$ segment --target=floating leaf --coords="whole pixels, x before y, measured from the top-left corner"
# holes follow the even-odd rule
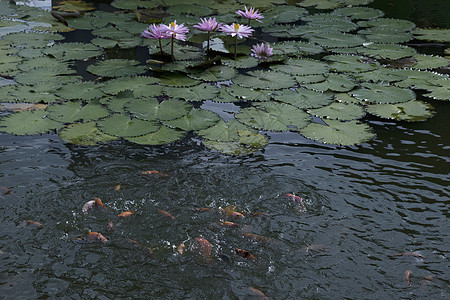
[[[108,26],[103,28],[96,29],[92,31],[92,34],[102,38],[107,38],[116,40],[123,39],[128,39],[133,37],[133,35],[128,32],[124,30],[121,30],[115,27]]]
[[[274,49],[274,55],[282,55],[297,56],[314,54],[318,54],[323,52],[323,48],[318,45],[313,44],[299,41],[285,41],[287,42],[275,43],[271,45]]]
[[[200,17],[208,16],[214,12],[209,8],[202,6],[190,3],[188,4],[181,3],[179,4],[174,6],[170,6],[167,10],[168,14],[175,15],[188,14]]]
[[[31,69],[39,68],[44,67],[51,67],[57,65],[61,66],[61,68],[64,68],[69,69],[69,64],[70,63],[57,61],[56,59],[46,56],[44,57],[40,57],[32,59],[24,60],[19,64],[16,66],[22,71],[27,71]]]
[[[53,7],[54,9],[71,12],[78,11],[88,11],[93,10],[96,8],[90,3],[88,3],[80,1],[75,0],[71,1],[70,0],[66,0],[59,3],[61,4]]]
[[[450,79],[446,78],[441,78],[443,79],[434,80],[433,82],[434,86],[426,88],[431,91],[431,93],[427,93],[423,95],[438,100],[445,100],[449,101],[450,99]]]
[[[310,41],[320,45],[327,48],[345,48],[350,47],[361,46],[367,41],[361,37],[356,35],[337,32],[335,33],[322,33],[319,35],[314,35],[310,37]]]
[[[100,90],[101,84],[97,84],[93,82],[77,82],[73,83],[70,83],[62,87],[56,91],[56,95],[64,99],[68,100],[79,99],[86,100],[90,100],[102,97],[105,94]]]
[[[241,86],[252,88],[269,89],[274,90],[292,87],[296,82],[293,77],[285,73],[270,71],[256,70],[248,72],[246,76],[242,74],[235,77],[235,83]]]
[[[269,68],[275,71],[279,71],[293,75],[310,75],[328,73],[330,67],[326,63],[319,61],[307,59],[291,59],[286,60],[286,64],[280,65],[274,65]]]
[[[316,109],[312,109],[308,111],[310,113],[321,118],[334,119],[346,121],[358,119],[362,118],[365,114],[364,109],[359,105],[354,104],[350,103],[350,104],[334,102],[334,103],[324,107]]]
[[[415,36],[416,39],[423,40],[433,41],[444,42],[450,42],[450,29],[430,29],[416,28],[413,32]]]
[[[399,120],[400,121],[411,121],[409,122],[423,121],[433,116],[434,112],[434,108],[429,104],[425,103],[421,101],[408,101],[408,102],[396,104],[382,104],[368,105],[366,108],[367,112],[382,118]]]
[[[111,111],[119,113],[125,113],[124,105],[128,102],[135,100],[137,100],[134,95],[132,91],[128,91],[120,92],[116,95],[102,98],[99,101],[100,103],[108,107]]]
[[[355,20],[366,20],[373,19],[384,16],[384,12],[380,10],[368,7],[346,7],[344,8],[340,8],[336,10],[332,13],[348,17]]]
[[[251,130],[256,133],[258,131],[253,130],[249,127],[241,123],[234,119],[232,119],[227,122],[221,120],[215,125],[206,129],[200,130],[197,133],[202,137],[209,140],[224,142],[238,142],[240,137],[238,133],[241,130]]]
[[[80,101],[70,101],[64,103],[60,105],[55,104],[50,106],[47,108],[48,114],[48,118],[59,122],[66,123],[72,123],[80,120],[87,121],[91,121],[99,119],[107,116],[111,113],[101,105],[97,103],[90,103],[85,105]]]
[[[400,31],[407,31],[411,30],[415,28],[415,24],[413,22],[406,20],[397,19],[381,18],[377,18],[379,19],[367,20],[359,21],[357,26],[364,27],[372,27],[382,29],[388,29]]]
[[[53,57],[58,60],[80,60],[94,57],[102,54],[102,50],[96,46],[91,44],[72,42],[74,43],[65,43],[57,44],[49,48],[44,49],[42,52]]]
[[[95,122],[88,122],[86,123],[79,123],[71,124],[63,128],[59,133],[61,140],[74,144],[87,146],[91,146],[95,145],[100,142],[103,143],[118,139],[116,137],[102,133],[96,126]]]
[[[357,29],[357,25],[348,18],[343,16],[331,14],[316,14],[307,16],[303,20],[308,22],[307,25],[308,27],[312,27],[316,29],[312,34],[307,34],[305,31],[305,34],[309,36],[313,34],[321,35],[316,32],[338,32],[336,31],[345,32],[349,32]],[[295,29],[289,31],[291,32],[298,31],[299,28]]]
[[[205,83],[199,85],[191,87],[180,88],[176,87],[164,87],[164,91],[168,96],[178,98],[184,99],[188,101],[197,101],[210,100],[215,98],[219,93],[218,87]]]
[[[413,38],[412,34],[407,32],[400,32],[394,29],[374,28],[359,30],[358,34],[364,35],[365,39],[372,42],[377,43],[382,43],[386,44],[391,43],[400,43],[409,41]]]
[[[427,71],[411,70],[403,69],[405,70],[395,70],[395,74],[402,76],[406,76],[407,78],[403,80],[393,83],[397,86],[405,88],[422,89],[429,90],[436,86],[434,82],[441,79],[448,79],[448,77]]]
[[[220,88],[219,91],[220,93],[213,99],[211,99],[211,101],[225,103],[238,102],[242,100],[241,98],[230,95],[225,89],[226,88]]]
[[[120,114],[115,114],[111,116],[97,121],[97,125],[100,130],[105,133],[110,135],[122,137],[134,137],[150,133],[155,132],[159,129],[160,125],[156,122],[145,121],[138,119],[130,119],[128,116]]]
[[[376,62],[368,62],[365,58],[361,56],[351,55],[346,55],[333,55],[325,56],[324,59],[331,61],[330,66],[333,71],[343,72],[347,72],[356,73],[365,72],[377,69],[381,66]]]
[[[41,81],[48,80],[56,80],[56,78],[62,75],[72,74],[77,73],[66,65],[58,65],[57,66],[47,67],[35,68],[19,74],[14,79],[19,83],[26,85],[32,85],[36,84]]]
[[[120,9],[125,9],[134,10],[140,8],[144,8],[155,7],[164,3],[161,1],[135,0],[115,0],[110,4],[113,6]]]
[[[252,57],[248,56],[250,57],[240,57],[236,59],[238,60],[224,59],[223,58],[222,63],[225,65],[235,68],[239,69],[242,68],[250,68],[255,67],[258,65],[258,61],[256,58]]]
[[[399,88],[399,87],[383,85],[374,83],[362,83],[361,87],[349,93],[354,97],[371,103],[389,104],[407,102],[415,99],[415,94],[412,90]]]
[[[326,120],[324,125],[313,122],[299,132],[307,138],[326,144],[349,145],[360,144],[368,141],[374,138],[376,136],[368,125],[354,121],[350,121],[344,122],[336,120]]]
[[[18,102],[37,103],[41,102],[48,103],[54,102],[60,99],[53,94],[46,91],[42,92],[40,91],[36,91],[34,87],[25,86],[21,85],[7,85],[9,86],[4,86],[0,88],[0,96],[2,102]]]
[[[361,54],[369,55],[375,57],[380,57],[392,59],[397,59],[414,55],[418,52],[413,48],[405,46],[392,44],[371,44],[364,47],[358,48],[357,52]]]
[[[165,75],[160,76],[161,82],[161,84],[169,86],[184,87],[195,86],[202,82],[201,81],[193,79],[189,77],[182,73],[173,72]]]
[[[264,13],[264,22],[279,23],[290,23],[294,22],[299,21],[302,16],[308,13],[306,9],[297,7],[287,6],[276,6],[276,7],[267,12]]]
[[[15,46],[26,46],[36,48],[42,48],[46,47],[54,41],[59,40],[63,40],[64,38],[61,34],[46,33],[42,33],[28,32],[26,33],[13,33],[2,37],[2,40],[11,42]]]
[[[178,119],[163,122],[164,125],[174,128],[178,128],[186,131],[193,130],[198,130],[205,129],[214,125],[222,119],[217,114],[213,112],[208,110],[192,108],[190,112],[186,115]]]
[[[256,132],[251,131],[247,130],[238,130],[239,141],[229,142],[223,142],[208,140],[202,142],[207,148],[219,151],[226,154],[233,155],[245,155],[253,153],[265,147],[268,143],[268,138],[263,135]]]
[[[178,140],[185,136],[186,132],[179,130],[170,128],[165,126],[161,126],[158,131],[144,135],[136,137],[128,137],[127,140],[136,143],[144,145],[160,145],[170,143]]]
[[[36,111],[23,111],[11,114],[7,116],[0,119],[0,131],[16,135],[30,135],[47,133],[47,132],[61,128],[64,124],[46,118],[48,112],[44,111],[34,110]]]
[[[134,77],[123,77],[110,80],[104,83],[100,88],[103,92],[113,95],[116,95],[120,92],[127,90],[132,91],[136,97],[151,97],[158,96],[162,94],[162,87],[159,85],[155,85],[156,82],[157,84],[160,80],[156,78],[143,76],[136,76]]]
[[[237,71],[234,69],[226,66],[218,65],[219,66],[214,66],[209,68],[205,70],[193,70],[189,72],[189,76],[199,80],[214,82],[221,81],[229,80],[237,75]]]
[[[145,73],[147,68],[144,66],[138,66],[139,62],[134,60],[118,59],[108,59],[89,66],[87,67],[87,71],[98,76],[107,77],[117,77],[130,76]]]
[[[271,97],[272,92],[271,91],[263,90],[257,90],[250,88],[248,88],[242,87],[236,84],[226,88],[229,93],[233,96],[240,99],[250,101],[269,101]]]
[[[407,78],[407,76],[405,75],[400,74],[395,70],[388,68],[378,68],[380,69],[372,70],[372,71],[355,74],[354,73],[354,78],[362,82],[367,81],[365,82],[384,83],[390,83],[399,81],[403,80]]]
[[[302,86],[311,89],[324,92],[329,90],[332,91],[343,92],[352,90],[357,84],[357,81],[348,75],[342,74],[330,73],[326,75],[325,74],[326,80],[318,83],[302,84]]]
[[[417,60],[417,64],[416,64],[411,68],[416,69],[424,70],[429,69],[434,69],[448,66],[450,62],[448,59],[443,57],[430,55],[418,54],[413,57]]]
[[[273,94],[273,97],[275,100],[290,104],[298,108],[306,109],[307,108],[319,108],[327,105],[333,102],[333,98],[331,94],[327,94],[301,88],[296,89],[282,90]]]
[[[133,116],[137,118],[149,121],[162,120],[171,120],[180,118],[188,114],[192,107],[190,104],[184,101],[173,99],[166,100],[160,103],[154,98],[153,98],[136,101],[132,101],[125,105],[125,110],[129,112]]]

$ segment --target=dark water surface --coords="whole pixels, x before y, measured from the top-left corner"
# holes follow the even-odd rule
[[[424,123],[388,122],[369,117],[365,119],[376,131],[377,139],[359,146],[339,147],[317,144],[294,133],[270,133],[270,145],[252,156],[234,157],[205,149],[198,141],[190,137],[169,146],[149,147],[123,142],[115,142],[95,147],[81,147],[62,143],[56,135],[20,137],[0,134],[0,185],[13,190],[7,194],[0,189],[0,299],[92,299],[152,298],[157,299],[251,299],[250,287],[257,288],[273,299],[450,299],[449,254],[450,236],[449,229],[450,179],[448,118],[450,111],[448,103],[428,100],[436,109],[436,115]],[[203,237],[212,244],[212,257],[207,259],[190,250],[196,237]],[[72,240],[84,236],[89,230],[103,233],[109,243],[77,243]],[[82,205],[97,196],[112,209],[98,209],[82,214]],[[235,219],[215,210],[234,205],[246,217]],[[286,197],[286,192],[301,195],[306,201],[306,211]],[[234,254],[234,248],[246,249],[257,259],[249,261]],[[256,242],[243,237],[242,232],[263,235],[267,240]],[[141,214],[124,219],[117,218],[117,213],[133,209]],[[157,170],[171,175],[166,177],[140,175],[146,170]],[[150,257],[143,249],[125,240],[132,239],[154,250]],[[42,230],[24,225],[24,219],[44,223]],[[241,227],[230,228],[219,225],[219,221],[233,221]],[[184,242],[188,249],[182,256],[177,253],[177,246]],[[212,211],[196,212],[194,207],[214,207]],[[175,216],[174,220],[158,213],[159,208]],[[406,270],[412,271],[410,287],[405,278]],[[112,219],[115,229],[107,232],[106,226]],[[397,255],[406,251],[417,255]],[[113,189],[121,183],[121,190]]]

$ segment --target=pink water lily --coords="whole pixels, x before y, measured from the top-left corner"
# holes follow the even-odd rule
[[[161,39],[167,39],[171,37],[171,36],[166,33],[165,29],[162,24],[157,25],[153,23],[145,30],[141,34],[141,36],[146,38],[153,39],[158,39],[160,48],[161,54],[163,53],[162,48]]]
[[[170,36],[171,36],[172,41],[171,42],[171,53],[172,61],[174,61],[173,48],[174,43],[174,39],[185,41],[186,39],[186,33],[188,33],[189,29],[183,24],[180,25],[176,24],[176,20],[169,24],[169,26],[165,25],[162,25],[164,32]]]
[[[238,10],[236,13],[239,15],[244,17],[248,19],[249,21],[248,25],[250,25],[250,21],[253,20],[255,20],[261,23],[263,22],[258,19],[262,19],[264,18],[263,15],[258,12],[258,10],[254,10],[256,9],[252,7],[251,6],[249,10],[245,5],[245,12],[241,10]]]
[[[203,31],[207,31],[208,36],[207,37],[207,51],[209,51],[210,45],[210,32],[213,31],[217,30],[222,24],[223,23],[217,23],[216,18],[212,18],[210,17],[208,21],[206,18],[202,19],[201,17],[201,24],[199,21],[198,25],[193,25],[193,27],[198,29],[199,30]]]
[[[271,56],[273,55],[273,48],[270,47],[269,44],[268,44],[260,43],[262,44],[253,45],[253,49],[250,51],[254,52],[250,55],[260,59],[267,59]]]
[[[254,30],[252,29],[248,26],[242,25],[235,23],[231,24],[233,25],[222,25],[219,30],[228,34],[235,38],[234,56],[235,60],[237,57],[237,38],[247,37],[251,36],[251,35]]]

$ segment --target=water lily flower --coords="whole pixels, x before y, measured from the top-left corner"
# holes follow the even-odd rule
[[[241,25],[237,23],[233,23],[232,25],[222,25],[219,29],[219,30],[228,34],[235,38],[235,45],[234,49],[235,51],[234,56],[236,60],[237,52],[237,38],[247,37],[251,36],[251,35],[254,30],[249,27],[250,26]]]
[[[199,30],[203,31],[207,31],[208,36],[207,39],[207,51],[209,51],[210,45],[210,32],[213,31],[217,30],[222,24],[223,23],[217,23],[216,18],[212,18],[210,17],[208,21],[206,18],[202,19],[201,17],[201,24],[199,21],[198,25],[192,25]]]
[[[185,41],[186,39],[186,33],[188,33],[189,29],[183,24],[180,25],[176,24],[176,20],[169,24],[169,26],[165,25],[162,25],[164,32],[170,36],[172,40],[171,45],[171,53],[172,61],[174,60],[173,51],[174,39]]]
[[[273,48],[270,47],[269,44],[268,44],[260,43],[262,44],[253,45],[253,49],[250,51],[254,52],[250,55],[260,59],[267,59],[271,56],[273,55]]]
[[[141,33],[141,36],[146,38],[153,39],[158,39],[160,48],[161,54],[163,53],[162,48],[161,39],[166,39],[170,38],[170,35],[166,33],[165,29],[162,24],[157,25],[153,23],[145,31]]]
[[[239,10],[236,12],[237,14],[246,18],[249,20],[248,25],[250,25],[250,21],[253,20],[255,20],[261,23],[263,22],[258,19],[263,19],[264,17],[263,15],[258,12],[259,11],[254,9],[256,8],[250,7],[250,11],[245,5],[245,12],[241,10]]]

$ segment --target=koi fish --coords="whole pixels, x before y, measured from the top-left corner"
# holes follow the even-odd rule
[[[177,251],[179,255],[182,255],[184,252],[185,247],[186,247],[184,243],[182,243],[177,247]]]
[[[269,299],[263,292],[258,289],[250,287],[247,288],[252,292],[253,292],[254,295],[261,299],[267,300]]]
[[[105,243],[109,241],[101,234],[97,232],[94,232],[90,231],[87,236],[87,239],[88,241],[97,242]]]
[[[168,177],[169,175],[169,174],[153,170],[149,170],[151,171],[144,171],[140,173],[143,175],[156,175],[162,177]]]
[[[136,241],[132,239],[128,239],[128,238],[124,240],[128,242],[135,246],[143,250],[144,250],[145,253],[149,255],[153,255],[153,252],[150,247],[143,245]]]
[[[263,236],[257,234],[249,233],[242,233],[242,236],[248,239],[253,242],[258,242],[265,243],[270,242],[270,239],[267,238]]]
[[[202,212],[209,211],[213,208],[211,207],[201,207],[199,208],[194,208],[195,211]]]
[[[433,275],[429,275],[425,277],[421,282],[421,288],[423,289],[427,289],[427,286],[431,281],[434,277]]]
[[[284,194],[288,197],[293,201],[297,203],[304,204],[303,201],[304,200],[300,197],[296,195],[287,193],[288,194]]]
[[[256,260],[256,258],[249,252],[245,250],[237,248],[234,249],[234,250],[236,254],[244,258],[252,260]]]
[[[224,222],[218,222],[218,224],[223,226],[232,228],[233,227],[239,227],[240,225],[233,222],[226,221]]]
[[[126,211],[121,213],[117,216],[120,217],[128,217],[133,215],[137,212],[133,211]]]
[[[210,243],[206,239],[197,237],[195,240],[195,242],[194,246],[198,251],[201,255],[208,259],[211,257],[212,247]]]
[[[421,254],[416,252],[403,252],[405,253],[401,253],[394,255],[397,256],[411,256],[422,259],[426,259],[424,258],[426,257]]]
[[[93,208],[96,207],[96,208],[101,207],[106,208],[106,207],[99,198],[95,197],[94,200],[89,201],[85,204],[84,205],[82,209],[83,213],[86,213],[88,210]]]
[[[108,232],[109,231],[112,231],[114,228],[114,223],[111,221],[109,221],[106,228]]]
[[[41,229],[44,228],[44,225],[41,223],[35,221],[27,220],[22,221],[24,222],[26,226],[29,226],[37,229]]]
[[[4,186],[0,186],[0,190],[4,192],[2,193],[5,195],[11,194],[12,192],[12,191]]]
[[[411,286],[411,277],[410,279],[412,272],[411,270],[406,270],[404,274],[405,280],[406,278],[407,286]]]
[[[244,216],[243,214],[236,211],[236,206],[228,206],[223,209],[217,209],[220,211],[226,214],[231,217],[243,218]]]
[[[169,213],[163,210],[159,209],[158,210],[158,211],[160,214],[170,218],[173,220],[176,218]]]
[[[121,189],[121,184],[117,184],[117,185],[113,188],[117,191]]]

